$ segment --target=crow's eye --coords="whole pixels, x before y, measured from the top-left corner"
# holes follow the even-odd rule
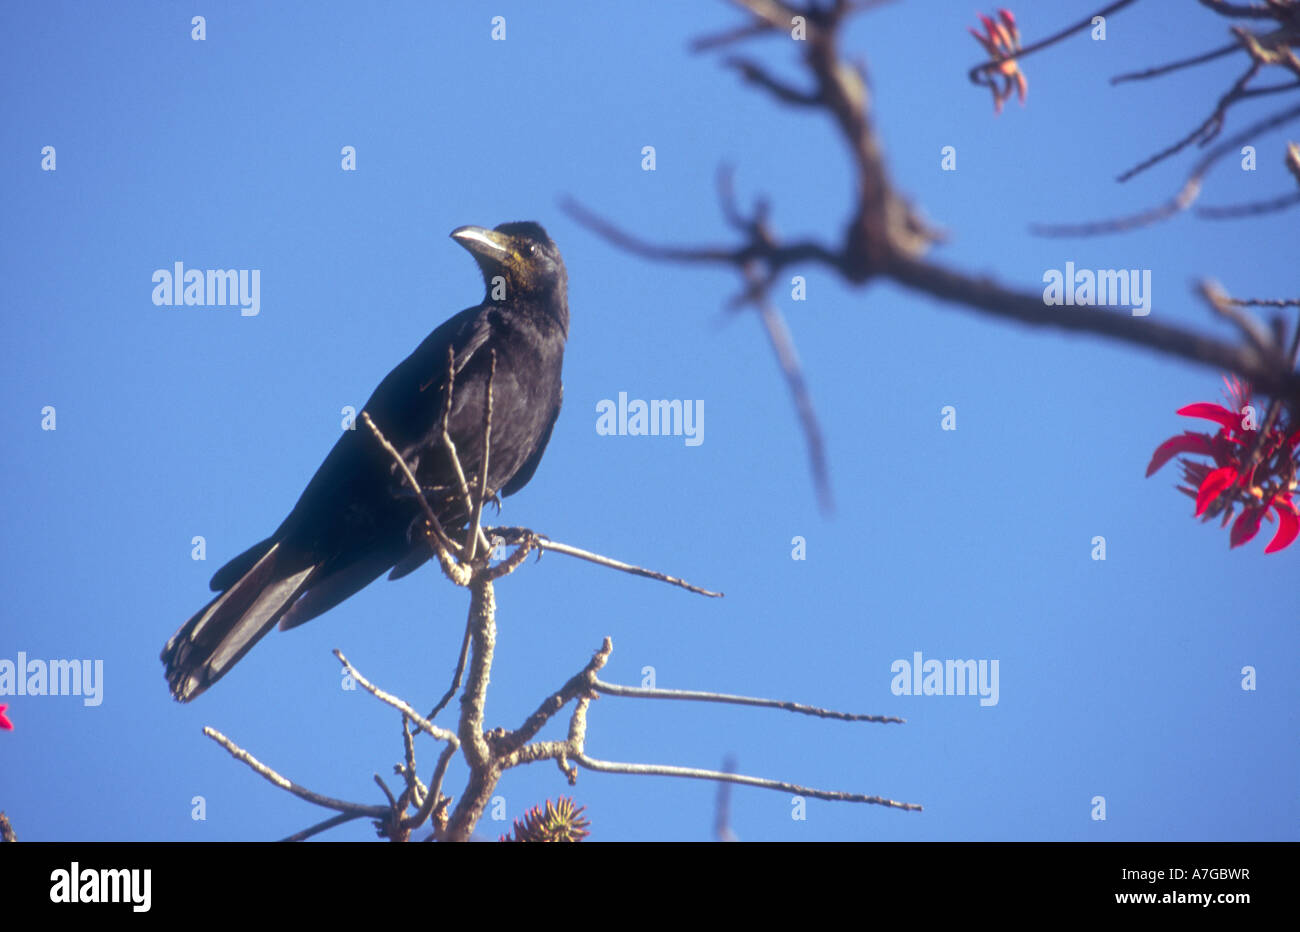
[[[527,247],[527,251],[529,255],[535,257],[538,253],[538,246],[534,243],[530,242]]]

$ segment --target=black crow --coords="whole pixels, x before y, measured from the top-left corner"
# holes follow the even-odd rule
[[[451,355],[454,367],[448,428],[466,478],[475,493],[483,459],[484,405],[494,359],[487,496],[514,494],[531,479],[543,455],[561,406],[563,354],[568,332],[567,273],[559,251],[540,224],[516,221],[489,230],[466,225],[450,235],[476,258],[488,291],[482,303],[461,311],[438,327],[379,384],[363,409],[409,464],[440,523],[451,534],[470,520],[456,472],[442,440],[442,418]],[[277,623],[284,629],[300,625],[346,599],[388,570],[394,579],[413,571],[430,557],[422,509],[395,462],[359,418],[355,428],[344,432],[276,531],[222,567],[211,579],[211,589],[219,594],[174,633],[161,654],[173,697],[188,702],[217,681]]]

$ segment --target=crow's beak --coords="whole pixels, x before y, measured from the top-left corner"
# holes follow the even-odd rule
[[[465,248],[476,256],[497,263],[502,263],[510,259],[515,254],[510,247],[510,237],[500,232],[475,226],[463,226],[453,231],[450,236]]]

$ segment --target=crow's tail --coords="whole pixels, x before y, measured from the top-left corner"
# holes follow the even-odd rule
[[[173,698],[181,702],[189,702],[218,680],[236,663],[272,628],[300,594],[310,585],[319,563],[304,563],[303,559],[290,559],[276,542],[223,592],[181,626],[167,643],[161,655]]]

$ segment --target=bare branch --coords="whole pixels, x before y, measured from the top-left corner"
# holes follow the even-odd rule
[[[811,468],[818,497],[823,512],[830,513],[834,507],[823,436],[799,359],[793,344],[793,340],[782,315],[765,295],[756,298],[754,303],[795,404],[809,453]]]
[[[1263,358],[1275,358],[1281,365],[1281,351],[1273,342],[1272,334],[1258,321],[1241,309],[1241,305],[1232,301],[1228,296],[1215,282],[1206,280],[1200,283],[1197,290],[1214,311],[1237,327],[1249,342]]]
[[[1300,104],[1263,119],[1215,147],[1197,162],[1187,180],[1177,194],[1163,205],[1125,218],[1079,224],[1031,225],[1031,232],[1046,236],[1084,236],[1125,231],[1147,226],[1176,214],[1191,205],[1199,194],[1204,176],[1217,161],[1263,132],[1276,129],[1300,117]]]
[[[423,804],[419,810],[410,820],[410,824],[417,827],[432,814],[439,823],[439,832],[446,827],[445,807],[451,800],[442,794],[442,787],[446,772],[456,748],[448,743],[440,756]]]
[[[441,421],[441,438],[457,476],[458,484],[463,500],[467,516],[473,514],[474,506],[466,477],[454,442],[450,434],[449,419],[453,404],[453,396],[455,377],[455,358],[454,349],[448,346],[448,364],[445,396]],[[482,534],[480,530],[476,535],[475,543],[479,543],[476,538]]]
[[[1195,212],[1198,216],[1211,220],[1237,219],[1279,212],[1300,203],[1300,191],[1280,196],[1269,200],[1252,202],[1238,205],[1212,206],[1197,207]]]
[[[450,435],[449,420],[453,404],[455,376],[455,357],[454,348],[448,346],[448,363],[445,395],[443,404],[441,422],[441,438],[448,453],[449,458],[456,469],[459,487],[467,514],[472,513],[473,506],[469,488],[458,454],[457,449]]]
[[[744,276],[745,286],[729,307],[755,303],[797,407],[820,500],[826,501],[824,446],[788,331],[765,294],[784,267],[817,263],[859,285],[880,274],[906,286],[1019,322],[1098,334],[1238,373],[1260,386],[1300,393],[1294,373],[1271,371],[1254,347],[1235,347],[1191,331],[1098,309],[1056,308],[1047,313],[1040,296],[1008,291],[982,278],[964,276],[921,261],[921,254],[939,237],[890,185],[868,115],[868,102],[860,72],[848,67],[836,51],[836,31],[847,4],[815,8],[804,53],[805,64],[816,80],[816,92],[794,91],[750,61],[731,62],[786,102],[802,107],[815,103],[832,116],[858,170],[854,210],[841,243],[833,248],[811,240],[782,244],[767,226],[765,204],[750,219],[737,210],[729,170],[720,172],[719,189],[723,216],[742,236],[738,245],[667,246],[650,242],[597,215],[570,198],[563,206],[577,221],[621,249],[651,260],[731,266]],[[1196,164],[1188,181],[1169,202],[1133,217],[1090,224],[1038,225],[1033,231],[1048,235],[1082,235],[1131,229],[1160,221],[1193,205],[1206,172],[1237,145],[1300,116],[1294,108],[1268,117],[1213,149]],[[755,24],[727,36],[729,42],[751,34],[785,29],[792,7],[777,3],[740,4],[755,17]],[[1245,76],[1194,138],[1205,140],[1219,131],[1216,122],[1227,102],[1288,88],[1247,88]],[[1017,58],[1041,49],[1091,25],[1092,16],[1015,53]],[[1094,15],[1109,15],[1131,4],[1126,0],[1105,6]],[[979,73],[1001,61],[975,66],[970,77],[978,82]],[[1259,68],[1267,49],[1252,60],[1251,75]],[[722,44],[710,39],[697,43],[701,48]],[[1257,41],[1281,43],[1274,33]],[[1229,54],[1226,48],[1198,60]]]
[[[340,800],[315,793],[289,780],[261,762],[218,731],[208,726],[204,726],[203,733],[221,745],[236,759],[244,763],[273,784],[312,804],[344,813],[349,813],[357,817],[368,816],[383,819],[389,816],[391,810],[386,806],[374,806]]]
[[[1292,307],[1296,307],[1300,306],[1300,298],[1278,299],[1246,299],[1228,298],[1227,301],[1232,304],[1243,306]]]
[[[901,283],[940,299],[1024,324],[1103,335],[1210,366],[1221,371],[1237,372],[1263,392],[1300,397],[1300,376],[1293,372],[1280,372],[1251,347],[1241,347],[1217,341],[1208,336],[1153,320],[1099,307],[1045,306],[1041,292],[1019,292],[1008,289],[991,279],[970,277],[934,263],[910,261],[896,264],[893,276]]]
[[[537,549],[556,552],[631,574],[660,581],[683,588],[701,595],[718,598],[723,597],[723,593],[709,590],[696,586],[676,577],[630,564],[608,557],[555,541],[530,529],[514,527],[492,527],[487,530],[513,539],[522,539],[530,535],[534,538],[534,545]]]
[[[447,705],[460,687],[470,648],[471,632],[467,622],[462,642],[459,657],[453,676],[451,685],[432,711],[426,716],[430,720],[434,719]]]
[[[374,781],[379,787],[389,801],[390,812],[400,811],[397,800],[392,793],[388,786],[378,774],[374,774]]]
[[[491,580],[478,576],[471,583],[470,627],[472,634],[471,660],[468,669],[467,682],[461,701],[461,714],[458,731],[462,752],[470,768],[470,780],[449,819],[443,838],[454,841],[468,841],[500,775],[484,733],[484,711],[488,681],[494,654],[496,632],[494,591]]]
[[[1114,85],[1126,82],[1148,79],[1178,70],[1207,62],[1232,53],[1240,49],[1240,44],[1236,41],[1202,54],[1138,72],[1130,72],[1112,77],[1110,83]]]
[[[365,817],[366,813],[354,812],[345,812],[332,817],[294,834],[279,840],[283,842],[299,842],[336,826],[356,819]]]
[[[401,719],[404,757],[404,763],[394,766],[394,771],[403,777],[407,785],[407,791],[406,798],[414,805],[418,807],[422,805],[427,793],[427,789],[419,778],[416,765],[414,746],[414,736],[410,728],[410,718],[404,714]]]
[[[669,247],[652,244],[625,232],[588,209],[573,198],[566,197],[561,200],[561,207],[578,222],[620,248],[645,258],[659,260],[700,263],[718,262],[735,264],[751,258],[744,249],[711,246],[689,247]]]
[[[815,92],[807,92],[796,89],[775,78],[763,67],[750,59],[734,57],[723,62],[726,66],[739,72],[744,80],[766,90],[782,102],[795,106],[811,107],[819,105],[822,101],[821,95]]]
[[[849,713],[794,702],[703,691],[678,690],[624,686],[593,678],[591,685],[597,691],[606,695],[636,698],[663,699],[697,701],[744,705],[779,709],[800,714],[843,721],[904,724],[906,720],[895,716]]]
[[[838,791],[823,790],[786,782],[731,773],[678,766],[626,763],[598,760],[579,752],[570,754],[570,759],[587,769],[600,772],[639,775],[667,776],[718,781],[781,791],[812,798],[834,801],[863,803],[910,811],[922,811],[923,807],[918,804],[903,802],[878,796]]]
[[[456,735],[448,730],[435,725],[422,716],[403,700],[392,695],[374,685],[352,666],[340,650],[334,648],[332,652],[356,682],[381,701],[397,709],[433,738],[455,745],[459,743]]]
[[[756,22],[709,36],[700,37],[690,43],[689,48],[692,52],[700,52],[707,51],[760,35],[771,34],[773,30],[770,24],[763,22]]]
[[[1202,5],[1222,15],[1239,18],[1255,18],[1260,19],[1276,17],[1276,10],[1267,4],[1263,6],[1255,5],[1243,5],[1226,2],[1222,0],[1198,0]]]
[[[1259,63],[1252,63],[1248,69],[1235,81],[1229,91],[1222,96],[1209,116],[1198,126],[1185,136],[1117,176],[1116,180],[1121,183],[1125,182],[1174,155],[1193,143],[1207,143],[1216,137],[1221,130],[1229,105],[1244,97],[1247,83],[1259,72]]]
[[[490,447],[493,404],[493,384],[495,376],[497,359],[495,349],[491,350],[489,374],[485,393],[483,427],[483,453],[479,486],[472,513],[468,560],[473,561],[477,555],[480,538],[485,548],[485,555],[490,552],[490,545],[481,529],[481,517],[483,505],[487,496],[489,477]]]
[[[612,651],[612,639],[605,637],[602,644],[585,667],[571,678],[558,690],[546,698],[528,719],[502,741],[501,746],[506,752],[522,746],[536,736],[544,725],[571,701],[591,696],[594,685],[599,682],[595,676],[606,664]]]
[[[465,586],[468,579],[465,569],[454,562],[451,555],[452,551],[459,552],[459,546],[449,538],[428,503],[417,480],[399,451],[389,442],[372,420],[368,412],[362,411],[362,418],[378,441],[400,467],[424,513],[430,533],[428,541],[445,574],[458,585]]]

